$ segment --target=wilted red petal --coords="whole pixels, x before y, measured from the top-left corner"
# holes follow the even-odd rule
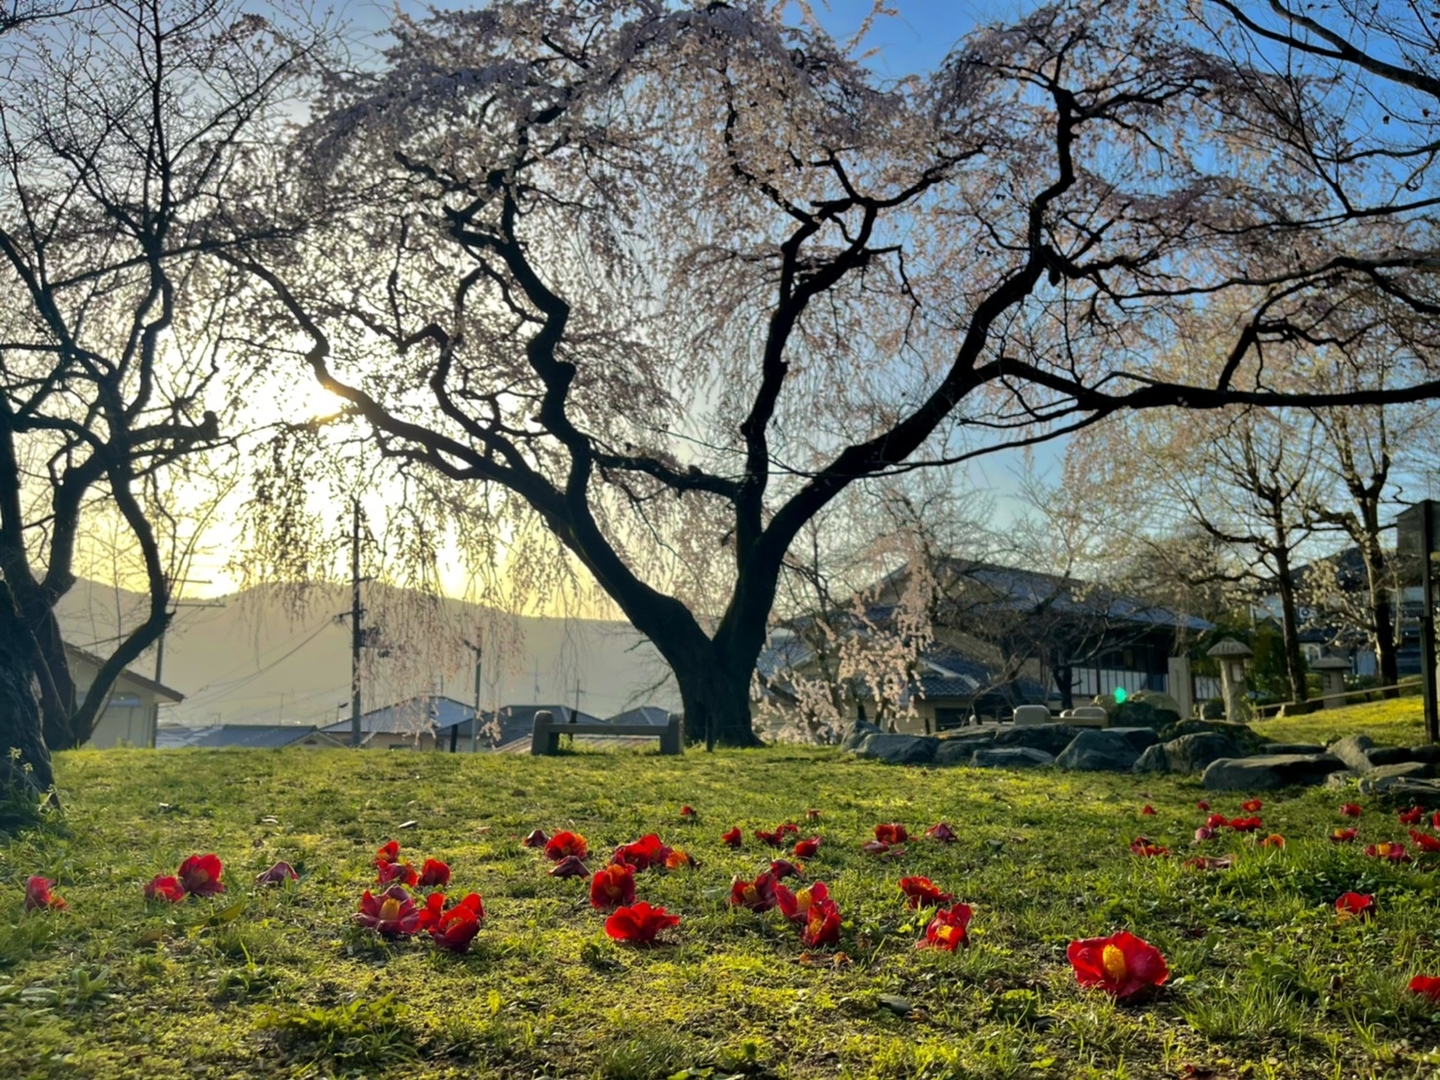
[[[1341,815],[1353,818],[1358,818],[1362,813],[1362,809],[1358,804],[1350,803],[1344,803],[1337,810]]]
[[[1251,799],[1241,804],[1241,810],[1248,814],[1253,814],[1257,812],[1262,808],[1263,804],[1260,799]]]
[[[776,906],[777,900],[776,876],[769,872],[764,872],[756,877],[752,882],[737,876],[732,882],[732,887],[729,901],[732,906],[743,907],[756,912],[768,911]]]
[[[740,848],[743,839],[741,831],[737,825],[721,835],[721,839],[723,843],[732,848]]]
[[[791,876],[798,878],[803,877],[803,865],[782,858],[771,861],[770,872],[774,877],[778,881]]]
[[[755,838],[768,845],[774,847],[781,847],[784,841],[784,830],[778,829],[774,831],[755,830],[754,834]]]
[[[806,810],[806,817],[808,821],[813,822],[819,821],[821,818],[821,812],[819,809],[811,808]]]
[[[1204,811],[1208,811],[1210,808],[1208,801],[1200,800],[1196,802],[1197,809]]]
[[[693,818],[697,816],[697,814],[693,807],[686,805],[682,805],[679,812],[682,818]]]
[[[383,864],[393,863],[397,861],[400,846],[398,841],[392,840],[378,848],[374,862],[377,867]]]
[[[585,839],[582,835],[568,831],[562,831],[549,838],[544,847],[545,854],[553,861],[558,862],[568,856],[574,856],[582,860],[588,855],[588,847]]]
[[[1351,827],[1349,828],[1338,828],[1332,831],[1329,837],[1332,843],[1345,843],[1354,841],[1358,833],[1358,829]]]
[[[1426,833],[1411,828],[1409,835],[1419,848],[1426,852],[1440,852],[1440,839]]]
[[[402,884],[408,886],[416,886],[418,879],[418,875],[408,860],[401,862],[383,863],[377,864],[377,883],[383,885],[392,884]]]
[[[183,901],[187,895],[179,880],[175,876],[157,875],[144,888],[144,895],[147,900],[161,900],[177,903]]]
[[[1155,947],[1125,930],[1109,937],[1077,940],[1070,943],[1066,953],[1082,986],[1098,986],[1117,998],[1125,998],[1148,988],[1162,985],[1168,977],[1168,968],[1163,957]]]
[[[1147,857],[1165,856],[1170,854],[1168,849],[1155,843],[1148,838],[1143,836],[1134,838],[1129,847],[1131,853],[1138,856]]]
[[[584,862],[575,856],[567,856],[554,865],[549,872],[549,875],[559,878],[564,878],[580,876],[589,877],[590,873]]]
[[[630,906],[619,908],[607,918],[604,927],[605,933],[613,939],[624,943],[640,945],[652,943],[658,933],[665,929],[679,925],[680,920],[678,916],[667,913],[663,907],[654,907],[643,901]]]
[[[890,846],[905,843],[909,838],[906,828],[903,824],[895,823],[877,824],[874,828],[874,833],[876,840]]]
[[[428,858],[424,862],[418,880],[418,886],[423,887],[445,887],[449,883],[451,872],[447,864],[440,860]]]
[[[1365,847],[1365,854],[1371,857],[1384,858],[1396,863],[1410,861],[1410,857],[1403,843],[1397,842],[1383,842]]]
[[[288,881],[298,880],[298,874],[288,862],[281,860],[255,877],[255,883],[261,885],[281,885]]]
[[[881,840],[872,840],[862,844],[861,851],[867,854],[878,855],[886,853],[890,850],[891,845]]]
[[[50,892],[55,883],[42,876],[36,875],[28,878],[25,890],[24,909],[28,911],[39,909],[62,909],[68,906],[66,901]]]
[[[199,896],[209,896],[222,893],[226,890],[220,880],[223,870],[222,862],[213,852],[202,855],[193,855],[185,859],[180,866],[177,875],[181,885],[188,894]]]
[[[1204,826],[1196,829],[1194,835],[1195,842],[1204,842],[1214,838],[1216,834],[1212,828]]]
[[[1271,834],[1263,838],[1257,838],[1257,843],[1260,847],[1269,848],[1284,848],[1286,843],[1284,836],[1280,834]]]
[[[1420,822],[1424,816],[1425,811],[1420,805],[1414,805],[1410,809],[1399,814],[1399,820],[1401,824],[1407,825],[1412,825]]]
[[[1367,917],[1373,913],[1375,904],[1373,895],[1350,891],[1343,894],[1335,901],[1336,911],[1343,917]]]
[[[796,858],[805,859],[814,857],[817,853],[821,841],[821,837],[814,837],[799,841],[794,845],[793,852]]]
[[[953,901],[953,895],[941,892],[928,877],[918,876],[907,876],[900,879],[898,885],[899,890],[906,896],[909,907],[916,909],[927,906],[936,906]]]
[[[1410,991],[1421,994],[1436,1002],[1440,1002],[1440,977],[1417,975],[1410,980],[1408,987]]]
[[[1155,816],[1157,813],[1152,805],[1147,804],[1142,807],[1140,812],[1142,816]]]
[[[528,848],[544,847],[548,843],[549,837],[541,828],[537,828],[520,841],[522,846]]]
[[[925,836],[946,843],[957,841],[958,837],[948,824],[942,821],[926,829]]]

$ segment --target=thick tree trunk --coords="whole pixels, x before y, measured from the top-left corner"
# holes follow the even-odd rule
[[[28,629],[17,611],[8,588],[0,581],[0,804],[20,808],[37,806],[41,797],[53,787],[54,781],[50,756],[43,737],[34,670],[34,648]]]
[[[26,605],[25,619],[33,636],[38,655],[39,697],[45,743],[58,750],[78,747],[84,740],[77,737],[72,722],[77,703],[76,691],[58,622],[51,604],[44,603],[35,608]]]
[[[1308,700],[1308,689],[1306,681],[1306,668],[1298,637],[1298,603],[1287,558],[1283,552],[1276,554],[1277,584],[1281,605],[1281,617],[1285,665],[1293,702],[1303,702]]]
[[[763,745],[754,732],[751,710],[750,687],[754,665],[726,665],[715,656],[713,649],[701,650],[680,649],[672,641],[659,649],[674,671],[680,691],[686,729],[704,739],[707,750],[717,746],[753,747]]]

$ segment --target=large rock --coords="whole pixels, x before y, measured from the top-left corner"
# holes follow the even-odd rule
[[[1428,810],[1440,808],[1440,781],[1432,780],[1401,778],[1393,781],[1385,790],[1386,796],[1408,803],[1419,804]],[[1371,778],[1362,778],[1360,786],[1363,791],[1366,780]]]
[[[856,750],[856,756],[866,759],[881,761],[890,764],[908,765],[913,764],[928,764],[933,762],[940,739],[929,736],[915,736],[899,734],[878,733],[868,735]]]
[[[1367,756],[1372,766],[1387,766],[1416,761],[1409,747],[1375,746],[1367,751]]]
[[[1264,755],[1242,758],[1222,758],[1211,763],[1204,771],[1203,782],[1205,789],[1215,791],[1267,791],[1291,786],[1321,784],[1330,773],[1345,769],[1345,762],[1330,754],[1305,755]]]
[[[1409,758],[1411,760],[1433,763],[1440,763],[1440,744],[1412,746],[1408,748]]]
[[[1228,738],[1236,748],[1235,756],[1244,756],[1259,752],[1265,740],[1247,725],[1219,720],[1190,720],[1181,721],[1160,730],[1159,734],[1162,742],[1169,742],[1189,734],[1211,733],[1220,734]]]
[[[1140,756],[1125,737],[1111,730],[1086,730],[1080,732],[1056,758],[1056,763],[1059,767],[1080,771],[1129,771]]]
[[[856,751],[868,736],[883,733],[880,727],[860,719],[847,729],[842,737],[840,745],[843,750]]]
[[[1146,748],[1141,754],[1132,767],[1133,771],[1138,773],[1157,772],[1170,772],[1170,765],[1165,744],[1157,743]]]
[[[1156,691],[1141,691],[1129,697],[1123,704],[1117,705],[1112,713],[1112,722],[1121,726],[1143,726],[1158,730],[1179,722],[1181,714],[1177,703],[1166,694]]]
[[[995,746],[1022,746],[1043,751],[1056,756],[1068,746],[1078,733],[1080,729],[1064,724],[1037,724],[1016,726],[1002,729],[995,739]]]
[[[1190,774],[1202,772],[1214,761],[1224,758],[1233,758],[1243,755],[1244,749],[1236,745],[1228,735],[1212,731],[1202,731],[1181,736],[1164,744],[1170,771]]]
[[[1029,747],[993,747],[976,750],[973,755],[972,763],[975,767],[988,768],[1031,768],[1051,765],[1056,761],[1052,755]]]
[[[994,732],[983,733],[940,739],[934,755],[934,764],[944,766],[969,764],[975,752],[994,745]]]
[[[1113,727],[1106,729],[1125,738],[1138,755],[1142,753],[1149,747],[1158,744],[1160,740],[1154,727]]]
[[[1373,766],[1368,754],[1374,744],[1368,735],[1358,734],[1345,737],[1332,742],[1327,748],[1327,753],[1341,760],[1349,768],[1363,775],[1369,773]]]
[[[1369,795],[1384,793],[1393,790],[1404,781],[1423,780],[1433,778],[1435,774],[1435,766],[1429,763],[1417,762],[1403,762],[1374,767],[1362,777],[1358,785],[1361,793]]]
[[[1257,752],[1265,755],[1288,754],[1313,754],[1325,752],[1325,747],[1317,744],[1269,742],[1263,744]]]

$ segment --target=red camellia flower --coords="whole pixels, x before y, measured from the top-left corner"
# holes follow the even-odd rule
[[[378,867],[397,862],[399,857],[399,841],[391,840],[378,849],[373,864]]]
[[[838,942],[841,928],[841,913],[833,901],[812,899],[808,912],[807,920],[802,931],[802,942],[808,946],[816,946]]]
[[[892,823],[878,824],[874,827],[874,833],[876,840],[891,846],[904,843],[909,839],[908,833],[904,824]]]
[[[445,862],[427,857],[424,863],[417,883],[421,887],[446,887],[450,879],[450,869]]]
[[[635,897],[635,870],[631,865],[623,863],[612,863],[594,874],[591,880],[590,899],[592,907],[602,910],[611,910],[634,903]]]
[[[700,864],[695,858],[683,850],[677,848],[671,850],[665,860],[666,870],[677,870],[681,868],[697,869]]]
[[[768,845],[774,847],[779,847],[783,845],[785,834],[783,828],[772,831],[756,830],[754,833],[755,838]]]
[[[815,857],[822,839],[818,836],[795,842],[793,853],[796,858],[803,859]]]
[[[1412,829],[1408,831],[1411,838],[1422,851],[1429,852],[1440,852],[1440,839],[1417,830]]]
[[[1417,975],[1410,980],[1408,987],[1411,992],[1422,994],[1435,1002],[1440,1002],[1440,977]]]
[[[1419,823],[1423,819],[1425,811],[1420,805],[1414,805],[1409,810],[1402,812],[1398,815],[1399,822],[1404,825],[1411,825]]]
[[[1196,829],[1194,835],[1195,842],[1204,842],[1213,839],[1216,834],[1212,828],[1204,826]]]
[[[391,884],[402,884],[408,886],[416,886],[419,877],[410,862],[407,860],[377,864],[377,882],[382,885]]]
[[[1230,819],[1227,824],[1230,828],[1237,831],[1246,832],[1252,832],[1263,826],[1262,818],[1255,816],[1249,817]]]
[[[536,828],[521,841],[522,846],[528,848],[544,847],[548,843],[549,837],[542,829]]]
[[[1431,827],[1434,829],[1440,829],[1440,810],[1436,810],[1431,817]]]
[[[737,876],[733,881],[729,904],[758,912],[768,911],[777,905],[776,878],[769,872],[764,872],[751,882]]]
[[[1410,856],[1402,842],[1384,842],[1367,846],[1364,851],[1367,856],[1387,859],[1395,863],[1410,861]]]
[[[1251,799],[1241,804],[1241,810],[1248,814],[1253,814],[1259,811],[1263,805],[1262,801],[1258,799]]]
[[[377,897],[367,889],[361,898],[358,911],[354,917],[356,921],[388,938],[393,938],[413,935],[420,926],[421,914],[413,899],[402,887],[395,885]]]
[[[793,834],[798,835],[799,831],[798,825],[792,822],[788,822],[778,826],[777,831],[782,837],[787,834]]]
[[[1341,815],[1353,818],[1358,818],[1362,813],[1362,809],[1358,804],[1350,803],[1344,803],[1337,810]]]
[[[1156,811],[1152,805],[1146,804],[1142,808],[1140,812],[1142,816],[1156,816]]]
[[[628,944],[643,945],[652,943],[659,932],[679,925],[680,919],[677,915],[668,914],[662,906],[652,907],[647,902],[640,902],[631,906],[618,908],[606,921],[604,927],[605,933],[614,940]]]
[[[221,860],[213,852],[202,855],[192,855],[182,862],[177,872],[177,876],[186,893],[198,896],[210,896],[224,892],[225,888],[220,880],[223,870]]]
[[[256,885],[281,885],[288,881],[298,880],[298,874],[287,861],[278,861],[272,866],[255,877]]]
[[[42,876],[37,875],[28,877],[25,890],[24,910],[29,911],[39,909],[62,909],[68,906],[65,900],[52,894],[51,889],[55,883]]]
[[[740,848],[743,838],[740,828],[737,826],[722,834],[721,841],[728,846],[734,848]]]
[[[1230,820],[1226,815],[1217,812],[1208,816],[1206,822],[1206,827],[1214,829],[1224,826],[1228,826]]]
[[[1285,838],[1280,834],[1271,834],[1263,838],[1257,838],[1257,842],[1260,847],[1267,848],[1283,848],[1286,843]]]
[[[793,893],[782,885],[776,885],[774,890],[777,904],[785,918],[792,922],[803,924],[808,923],[810,909],[814,903],[830,902],[830,897],[826,883],[817,881],[811,885],[797,890]]]
[[[462,954],[467,951],[479,928],[479,919],[474,911],[462,903],[444,913],[436,925],[427,929],[437,947],[458,954]]]
[[[1348,828],[1338,828],[1332,831],[1328,838],[1334,843],[1342,843],[1353,842],[1358,834],[1358,829],[1352,827]]]
[[[784,859],[775,859],[770,863],[770,872],[777,882],[791,876],[798,878],[803,877],[803,866]]]
[[[1196,804],[1197,809],[1204,811],[1210,810],[1210,804],[1204,800],[1199,800]]]
[[[1168,969],[1164,959],[1156,948],[1125,930],[1108,937],[1072,941],[1066,951],[1080,985],[1088,987],[1098,986],[1117,998],[1125,998],[1150,988],[1162,985],[1168,977]]]
[[[922,876],[907,876],[900,879],[898,885],[899,890],[906,896],[909,907],[916,909],[929,906],[937,906],[954,900],[953,894],[944,893],[927,878]]]
[[[149,883],[144,886],[144,895],[147,900],[163,900],[175,903],[183,901],[187,894],[177,877],[162,875],[156,875]]]
[[[972,916],[972,910],[968,905],[961,903],[948,908],[939,908],[926,928],[924,939],[917,943],[917,948],[938,948],[953,952],[959,944],[968,947],[969,943],[967,928]]]
[[[642,870],[653,867],[664,867],[667,859],[673,849],[663,843],[655,833],[647,834],[636,841],[624,844],[617,848],[612,856],[612,862],[628,864],[636,870]]]
[[[1168,849],[1155,843],[1148,838],[1143,836],[1134,838],[1129,847],[1130,852],[1135,855],[1145,857],[1165,856],[1170,854]]]
[[[1233,864],[1232,858],[1228,856],[1221,857],[1201,856],[1195,856],[1183,861],[1182,866],[1189,869],[1210,870],[1222,870],[1231,868]]]
[[[954,842],[959,838],[946,822],[940,822],[926,829],[925,836],[946,843]]]
[[[558,862],[568,856],[574,856],[582,860],[588,855],[588,848],[585,838],[579,834],[568,831],[562,831],[549,838],[544,847],[545,854],[553,861]]]
[[[695,818],[697,814],[693,807],[686,805],[682,805],[679,812],[682,818]]]
[[[1343,894],[1335,900],[1335,909],[1342,918],[1366,918],[1373,914],[1375,906],[1373,895],[1350,891]]]
[[[814,808],[806,809],[806,815],[807,821],[816,822],[821,819],[821,810]]]
[[[895,856],[903,853],[903,848],[895,847],[883,841],[877,840],[871,840],[861,845],[861,851],[866,854],[880,856]]]
[[[588,877],[590,873],[584,862],[575,856],[567,856],[555,864],[549,871],[549,875],[559,878],[565,878],[581,876]]]

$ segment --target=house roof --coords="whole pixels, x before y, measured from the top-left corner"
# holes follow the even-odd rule
[[[126,667],[117,678],[117,684],[122,680],[150,692],[173,703],[184,702],[184,695],[180,692],[142,675]],[[104,665],[107,659],[67,642],[63,644],[68,658],[72,663],[76,660],[82,660],[98,669]]]
[[[392,734],[413,735],[424,732],[435,732],[466,724],[475,715],[472,707],[454,699],[440,695],[424,695],[393,704],[362,714],[360,718],[361,729],[363,734]],[[352,731],[352,720],[346,719],[320,729],[328,733],[348,733]]]
[[[156,749],[191,747],[217,748],[222,747],[277,748],[285,747],[315,736],[327,743],[338,746],[342,744],[313,725],[267,725],[224,724],[199,727],[178,727],[162,726],[156,730]]]
[[[663,708],[655,706],[642,706],[624,711],[608,718],[607,722],[617,724],[627,725],[648,724],[652,726],[663,727],[668,725],[671,713]]]

